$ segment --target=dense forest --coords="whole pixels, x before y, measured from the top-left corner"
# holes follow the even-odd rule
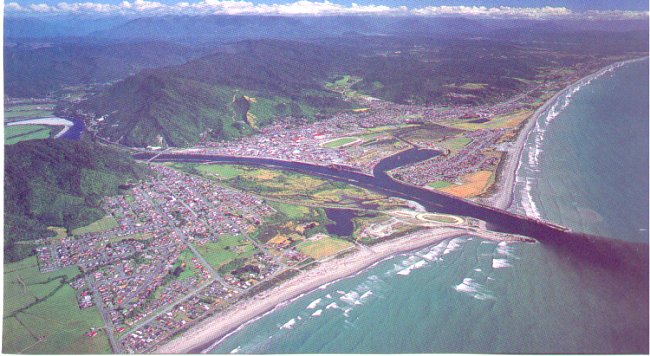
[[[99,127],[101,135],[115,141],[132,146],[162,145],[181,146],[197,142],[204,131],[215,139],[230,139],[250,134],[256,126],[262,126],[277,116],[314,118],[318,113],[325,113],[350,107],[350,103],[343,100],[338,94],[325,89],[322,82],[334,71],[336,65],[349,60],[346,53],[308,44],[297,46],[293,42],[270,41],[248,41],[221,47],[218,52],[189,62],[183,65],[145,71],[124,80],[72,108],[82,112],[91,112],[98,116],[104,116],[105,120]],[[245,120],[241,109],[249,109],[255,123]],[[241,105],[244,95],[255,102],[250,108]]]
[[[81,44],[73,43],[51,44],[16,44],[4,47],[5,79],[5,94],[11,97],[41,97],[54,94],[65,86],[94,83],[103,83],[124,78],[143,69],[184,63],[184,62],[201,54],[200,50],[176,44],[161,42],[138,42],[136,43],[104,44]]]
[[[47,226],[58,226],[70,229],[86,225],[103,217],[104,213],[100,208],[102,196],[118,193],[121,185],[146,175],[146,169],[135,163],[126,153],[88,142],[46,139],[42,140],[25,141],[5,147],[5,166],[4,199],[5,208],[4,243],[5,262],[17,261],[31,254],[34,246],[27,241],[54,235]]]
[[[552,45],[546,42],[548,34],[542,34],[535,40],[518,38],[516,42],[502,38],[476,38],[452,36],[367,36],[357,35],[340,38],[325,38],[308,42],[288,40],[249,40],[218,46],[214,53],[180,65],[147,70],[126,79],[66,111],[73,114],[82,113],[104,118],[98,128],[100,135],[113,141],[132,146],[184,146],[196,143],[203,133],[213,139],[231,139],[246,135],[279,116],[316,118],[318,113],[329,113],[350,107],[351,103],[336,93],[326,89],[326,84],[344,75],[351,75],[358,79],[350,88],[364,94],[397,103],[456,105],[496,102],[516,94],[530,81],[535,79],[549,67],[567,67],[607,54],[646,51],[643,40],[648,38],[636,33],[610,34],[597,38],[587,33],[575,33]],[[247,112],[241,113],[243,107],[253,115],[254,123],[247,119]],[[243,103],[243,97],[253,97],[255,102]]]

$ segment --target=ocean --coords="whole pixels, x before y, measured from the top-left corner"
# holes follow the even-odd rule
[[[648,353],[648,312],[647,287],[637,285],[637,280],[580,260],[541,244],[511,244],[490,242],[467,236],[445,241],[427,248],[388,259],[358,274],[315,290],[259,318],[222,340],[215,340],[211,353],[429,353],[450,352],[473,353]],[[514,210],[562,224],[574,230],[635,242],[648,242],[648,61],[644,60],[616,68],[586,83],[582,83],[560,97],[554,109],[544,116],[529,137],[529,144],[518,172]]]

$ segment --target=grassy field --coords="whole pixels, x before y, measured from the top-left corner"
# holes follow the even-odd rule
[[[482,83],[465,83],[457,87],[459,88],[469,90],[481,90],[487,87],[489,85]]]
[[[76,301],[75,292],[67,283],[79,273],[78,267],[69,267],[55,272],[39,273],[35,256],[20,261],[4,265],[4,288],[3,333],[2,352],[7,353],[58,354],[110,353],[111,349],[106,335],[101,331],[93,338],[83,335],[93,327],[98,328],[104,325],[96,307],[80,310]]]
[[[55,227],[51,226],[46,229],[56,232],[56,236],[55,236],[50,239],[65,239],[63,238],[67,237],[67,229],[63,227]]]
[[[107,215],[107,216],[84,227],[77,228],[72,230],[72,235],[81,235],[87,233],[107,231],[114,228],[119,226],[116,220],[111,215]]]
[[[456,137],[446,140],[442,141],[437,145],[447,148],[451,151],[452,154],[454,154],[463,148],[472,141],[471,140],[471,139],[466,137],[460,136],[461,137]]]
[[[473,173],[467,175],[462,178],[462,184],[458,185],[453,185],[439,189],[441,191],[462,198],[469,198],[477,196],[486,191],[492,180],[493,173],[489,171],[481,171]]]
[[[282,213],[286,215],[288,219],[301,219],[307,216],[307,215],[311,215],[311,210],[307,207],[298,205],[288,204],[280,202],[271,202],[271,205],[277,210]]]
[[[359,207],[366,203],[371,202],[383,205],[387,197],[350,185],[317,178],[302,174],[279,170],[232,165],[225,165],[217,164],[211,165],[184,163],[169,164],[170,167],[193,174],[198,174],[208,179],[217,180],[230,187],[277,199],[286,200],[291,203],[296,202],[299,206],[303,203],[308,205],[319,204],[324,204]],[[297,217],[302,216],[305,210],[300,211],[295,208],[291,208],[287,215]]]
[[[209,242],[201,246],[196,246],[197,250],[214,269],[217,270],[222,266],[237,258],[243,258],[250,257],[259,251],[243,236],[223,235],[215,242]]]
[[[52,131],[52,127],[45,125],[17,125],[13,126],[5,126],[4,136],[6,145],[11,145],[23,141],[39,139],[45,139],[50,137]]]
[[[200,165],[194,165],[194,166],[198,172],[207,177],[211,177],[219,179],[228,180],[233,178],[244,174],[245,170],[238,166],[226,164],[216,164],[212,165],[202,164]]]
[[[483,123],[457,122],[451,125],[454,127],[463,129],[468,130],[489,129],[504,128],[513,128],[517,126],[524,121],[534,113],[530,110],[521,110],[507,115],[497,116],[493,118],[487,122]]]
[[[20,119],[25,119],[40,118],[49,117],[53,115],[53,111],[50,109],[52,105],[32,105],[20,105],[5,107],[4,116],[6,121],[16,121]]]
[[[197,274],[198,274],[198,270],[194,267],[194,263],[191,259],[196,257],[192,251],[188,249],[183,250],[178,258],[174,264],[174,268],[180,266],[185,263],[183,270],[177,278],[182,279],[188,278]]]
[[[434,182],[428,183],[427,186],[436,189],[448,187],[452,184],[446,181],[436,181]]]
[[[343,137],[325,143],[321,146],[328,148],[337,148],[350,143],[357,141],[359,139],[356,137]]]
[[[352,243],[344,240],[328,237],[323,237],[317,240],[311,240],[305,241],[297,245],[295,249],[317,260],[331,256],[354,245]]]

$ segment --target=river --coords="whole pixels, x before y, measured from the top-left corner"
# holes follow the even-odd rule
[[[496,230],[521,233],[539,239],[541,244],[499,244],[470,237],[454,238],[416,252],[398,255],[351,277],[317,290],[259,319],[224,340],[216,340],[209,351],[216,353],[434,353],[648,353],[648,281],[647,234],[639,239],[639,228],[647,227],[647,214],[638,221],[627,220],[632,243],[571,232],[562,232],[545,225],[390,180],[386,173],[397,161],[402,164],[425,157],[407,152],[398,157],[392,157],[378,164],[373,177],[357,173],[281,161],[211,156],[159,156],[161,160],[205,161],[260,165],[292,170],[350,183],[385,194],[395,195],[418,202],[428,210],[470,216],[485,220]],[[647,112],[632,110],[635,115],[621,115],[620,110],[639,104],[647,106],[647,68],[633,66],[596,81],[586,97],[575,95],[571,104],[589,106],[585,101],[605,101],[612,86],[622,91],[615,96],[634,98],[625,105],[605,105],[601,118],[626,117],[620,127],[639,127],[647,141]],[[572,219],[557,220],[553,214],[562,215],[563,194],[553,195],[540,184],[538,190],[531,189],[533,199],[540,207],[540,216],[565,224],[577,231],[620,236],[622,227],[587,227],[588,221],[596,221],[605,226],[609,220]],[[613,197],[619,190],[607,188],[597,200],[617,202],[623,199],[633,199],[635,204],[647,207],[647,174],[644,182],[636,182],[640,189]],[[567,140],[566,132],[582,132],[585,124],[568,115],[561,132],[549,130],[546,141]],[[540,155],[539,167],[564,167],[559,172],[575,170],[576,164],[562,155]],[[647,144],[636,160],[614,160],[615,167],[602,167],[603,171],[618,169],[621,177],[631,173],[646,156]],[[604,217],[609,205],[581,203],[580,213],[591,210]],[[588,131],[592,141],[603,142],[602,129]],[[603,154],[573,154],[576,160],[602,158]],[[586,185],[595,178],[592,169],[581,182]],[[584,187],[570,192],[577,195],[594,192]],[[552,182],[553,171],[548,176],[531,178]],[[525,172],[519,171],[519,182],[526,182]],[[617,130],[624,135],[613,140],[620,145],[626,131]],[[525,198],[518,192],[515,200],[523,203]],[[557,193],[557,180],[548,189]],[[592,121],[589,125],[600,128],[607,127]],[[518,211],[526,213],[525,207],[519,206]]]

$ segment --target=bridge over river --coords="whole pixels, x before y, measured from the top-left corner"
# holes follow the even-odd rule
[[[584,262],[609,269],[619,269],[628,273],[637,274],[647,281],[648,271],[648,245],[589,235],[571,231],[558,225],[469,201],[438,192],[402,183],[391,178],[386,172],[397,167],[431,158],[440,152],[432,150],[411,149],[383,159],[375,167],[371,176],[343,166],[324,166],[299,162],[294,162],[275,159],[217,155],[199,152],[137,153],[133,155],[134,159],[156,162],[190,162],[201,163],[208,162],[260,166],[293,171],[313,176],[347,183],[387,195],[414,201],[424,206],[427,211],[472,217],[486,222],[489,230],[531,237],[548,247],[555,249],[569,259],[578,259]]]

